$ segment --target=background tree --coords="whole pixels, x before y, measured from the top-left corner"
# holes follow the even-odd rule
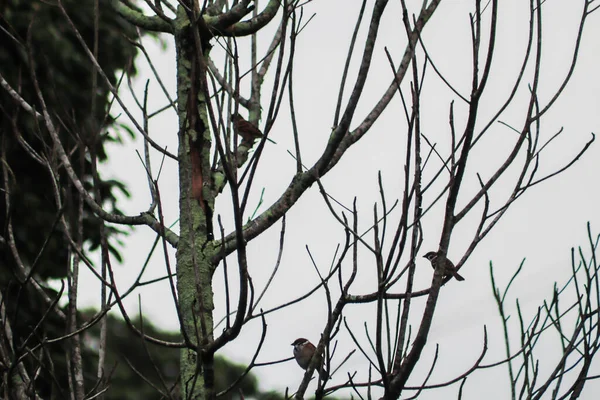
[[[3,177],[7,177],[4,186],[12,189],[0,198],[3,233],[1,239],[3,267],[0,271],[2,300],[12,333],[12,345],[24,349],[39,346],[45,337],[61,337],[67,330],[67,309],[55,308],[59,293],[48,286],[48,279],[63,279],[67,277],[69,261],[69,249],[61,232],[60,218],[66,215],[76,220],[76,207],[71,202],[58,210],[53,195],[53,184],[45,164],[31,155],[36,154],[43,158],[52,154],[50,140],[33,117],[23,112],[8,92],[3,90],[0,94],[2,146],[4,162],[0,166]],[[109,87],[107,83],[94,77],[94,67],[78,43],[76,35],[62,15],[59,7],[48,2],[9,1],[1,3],[2,46],[0,51],[3,79],[20,87],[19,95],[30,101],[36,97],[30,67],[35,69],[36,83],[56,108],[57,116],[64,124],[59,135],[85,182],[93,182],[97,162],[107,161],[106,143],[122,143],[120,134],[125,133],[133,137],[134,133],[128,126],[118,123],[110,112]],[[97,14],[89,11],[95,6],[93,1],[82,2],[69,0],[62,3],[84,41],[92,48],[97,47],[97,60],[112,85],[123,82],[123,69],[132,77],[136,71],[133,61],[137,51],[131,40],[138,38],[138,32],[109,7],[106,1],[97,4],[104,9]],[[158,385],[158,377],[152,375],[145,356],[148,352],[169,370],[161,370],[162,376],[171,377],[171,387],[176,383],[178,367],[177,353],[144,348],[138,341],[136,346],[129,345],[135,337],[121,320],[109,319],[107,362],[111,367],[109,378],[112,390],[106,398],[131,398],[132,392],[147,398],[157,398],[158,393],[133,371],[143,371],[143,375]],[[64,353],[68,347],[61,341],[47,347],[49,359],[42,363],[41,375],[36,378],[36,392],[46,398],[52,392],[68,393],[68,376]],[[84,203],[79,241],[90,250],[99,249],[101,240],[100,221]],[[101,179],[98,175],[97,184],[101,203],[117,214],[122,213],[117,206],[117,192],[129,197],[127,189],[121,181]],[[100,339],[99,325],[94,325],[92,330],[86,332],[83,350],[89,359],[83,365],[83,375],[91,388],[96,380],[94,354]],[[114,259],[121,261],[119,234],[125,233],[117,226],[107,226],[104,231],[107,247]],[[240,368],[220,357],[216,369],[223,371],[223,378],[217,382],[217,387],[223,390],[238,376]],[[67,202],[74,201],[74,192],[64,171],[59,168],[57,176]],[[249,395],[258,395],[256,378],[249,375],[242,386]],[[178,335],[158,332],[146,321],[145,331],[164,340],[176,340]],[[94,161],[79,150],[82,143],[93,149]],[[3,366],[12,368],[9,358],[1,360]],[[39,365],[40,360],[35,358],[31,367]],[[78,223],[74,223],[72,231],[77,232]],[[130,369],[125,360],[136,369]]]
[[[157,399],[173,396],[181,396],[178,392],[179,364],[179,351],[175,348],[166,348],[154,343],[146,343],[135,335],[124,321],[109,314],[108,319],[106,362],[108,369],[106,381],[110,388],[106,393],[106,399],[130,399],[134,398]],[[229,389],[224,399],[238,398],[240,392],[258,399],[264,398],[277,399],[282,397],[259,392],[257,377],[252,374],[245,374],[245,366],[235,364],[222,357],[216,357],[215,362],[216,379],[215,386],[219,392]],[[98,353],[101,334],[100,325],[96,324],[85,332],[83,339],[86,354],[85,358],[93,365],[98,362]],[[164,341],[180,341],[180,334],[176,333],[160,331],[148,321],[137,318],[132,321],[137,326],[142,327],[144,333]],[[90,310],[83,315],[84,320],[94,317],[95,311]],[[238,379],[243,373],[244,379]]]
[[[56,307],[59,293],[47,287],[47,279],[69,279],[68,287],[77,288],[77,278],[69,268],[72,251],[67,244],[69,240],[98,249],[103,236],[107,248],[116,260],[120,260],[117,241],[122,228],[108,227],[101,233],[101,223],[88,206],[82,205],[81,219],[76,218],[78,209],[76,193],[65,172],[54,158],[50,139],[30,113],[24,112],[8,91],[2,90],[0,94],[2,162],[0,168],[3,184],[0,199],[0,221],[2,228],[2,267],[0,271],[1,302],[11,330],[16,359],[4,352],[2,363],[14,372],[14,361],[22,356],[32,369],[42,364],[35,388],[38,395],[46,398],[58,388],[67,389],[68,376],[64,354],[67,347],[64,342],[47,347],[48,353],[41,359],[26,358],[22,352],[40,345],[44,338],[60,336],[69,331],[69,318],[75,314]],[[120,141],[119,132],[123,132],[110,113],[109,84],[97,78],[93,65],[79,45],[77,35],[62,16],[60,9],[49,2],[8,0],[0,4],[1,37],[0,58],[3,87],[14,86],[24,101],[39,109],[35,84],[44,93],[48,102],[56,106],[54,114],[61,125],[58,134],[76,169],[88,188],[96,191],[98,201],[116,213],[121,213],[116,204],[116,192],[129,195],[121,181],[100,179],[95,163],[106,161],[105,143]],[[91,46],[110,83],[117,84],[119,70],[135,71],[132,62],[137,50],[126,38],[134,39],[139,35],[133,27],[109,9],[95,14],[88,12],[95,6],[93,1],[69,1],[62,2],[83,40]],[[76,297],[71,295],[72,311],[77,309]],[[57,189],[60,193],[61,203],[56,202]],[[71,224],[67,230],[63,223]],[[113,127],[111,134],[106,130]]]
[[[101,319],[106,328],[105,310],[118,306],[130,329],[148,342],[180,349],[180,392],[182,398],[217,398],[215,355],[257,320],[263,328],[256,345],[246,346],[255,352],[244,373],[258,366],[286,361],[257,362],[267,336],[267,321],[317,291],[325,296],[328,311],[316,352],[294,396],[303,398],[315,369],[327,368],[336,381],[319,380],[315,393],[317,399],[345,389],[391,399],[433,388],[414,377],[430,335],[439,298],[451,284],[446,257],[451,252],[456,269],[460,269],[509,208],[529,189],[567,169],[590,147],[593,137],[553,171],[539,168],[547,147],[560,135],[549,132],[544,123],[573,75],[586,22],[596,7],[591,0],[571,5],[580,9],[568,72],[556,79],[552,94],[542,93],[543,44],[547,45],[542,23],[547,3],[531,0],[528,9],[528,34],[522,38],[524,51],[514,56],[519,65],[505,92],[499,97],[492,89],[501,14],[499,1],[473,1],[466,38],[470,43],[471,60],[458,59],[468,80],[457,85],[445,76],[428,52],[427,29],[435,22],[441,1],[399,2],[399,13],[393,14],[387,1],[362,2],[341,80],[327,142],[310,158],[301,150],[308,148],[296,118],[301,110],[295,107],[294,64],[305,24],[304,2],[271,0],[262,8],[247,0],[238,2],[182,0],[176,3],[146,1],[147,15],[125,1],[110,2],[121,15],[134,26],[172,36],[177,50],[177,93],[175,98],[164,88],[165,106],[158,110],[176,110],[179,125],[164,135],[178,136],[178,154],[163,147],[149,134],[150,118],[156,114],[147,108],[148,90],[132,95],[142,117],[136,119],[109,79],[100,75],[131,124],[146,139],[143,157],[152,204],[137,215],[122,215],[105,206],[97,195],[99,180],[85,181],[60,137],[61,117],[40,87],[35,87],[37,107],[21,95],[17,83],[2,84],[15,103],[38,120],[51,139],[47,168],[65,171],[75,192],[76,214],[68,216],[72,226],[80,228],[85,204],[100,220],[102,311],[91,320]],[[280,265],[278,261],[268,279],[258,287],[253,278],[258,272],[248,260],[248,245],[281,220],[278,260],[284,248],[286,216],[307,190],[316,183],[333,218],[338,221],[343,242],[327,270],[312,259],[320,284],[297,299],[263,310],[259,307]],[[164,254],[165,280],[170,285],[180,323],[181,341],[165,341],[146,333],[129,318],[121,301],[136,289],[158,280],[141,281],[145,269],[128,289],[117,286],[103,227],[114,224],[148,226],[156,233]],[[401,102],[385,146],[398,160],[392,179],[403,186],[397,202],[392,202],[383,178],[379,177],[380,200],[369,217],[331,195],[327,177],[354,146],[376,130],[375,123],[396,97]],[[255,184],[263,166],[267,141],[279,117],[289,109],[293,167],[289,183],[266,210],[251,205],[262,191]],[[161,190],[164,180],[151,161],[157,157],[166,164],[175,163],[179,173],[179,225],[174,227],[165,222]],[[73,398],[84,398],[87,391],[99,395],[107,389],[106,334],[99,334],[98,385],[90,388],[74,373]],[[430,236],[439,235],[434,277],[423,285],[415,266],[426,234]],[[376,55],[387,61],[388,83],[374,102],[366,98]],[[401,56],[386,48],[379,52],[378,38],[385,22],[402,23],[404,38],[395,37]],[[427,87],[431,80],[454,94],[444,109],[445,129],[430,124],[440,120],[440,110],[427,106],[435,97]],[[80,243],[66,241],[72,254],[70,270],[76,276],[79,263],[90,264]],[[480,367],[487,350],[487,336],[483,334],[481,357],[465,372],[459,374],[447,384],[462,381]],[[259,55],[258,36],[275,24],[273,36],[265,52]],[[215,319],[215,290],[223,287],[223,320]],[[356,351],[364,362],[360,371],[345,370],[345,363]],[[579,394],[590,368],[583,368],[578,384],[566,389],[564,396]],[[344,336],[352,340],[356,348],[340,355],[335,343]],[[78,43],[100,73],[97,54],[78,36]],[[26,366],[18,361],[12,363],[28,388]],[[242,108],[248,110],[248,126],[233,118]],[[95,167],[94,150],[81,139],[78,146],[86,151]],[[76,371],[83,364],[76,352],[67,359]],[[373,317],[368,323],[353,310],[368,310]],[[60,1],[58,6],[71,29],[77,31]],[[589,307],[580,307],[579,317],[589,323]],[[564,362],[550,380],[567,376]],[[173,268],[168,246],[177,248],[176,264]],[[64,204],[63,193],[55,189],[55,205]],[[563,354],[570,354],[577,338],[562,347]],[[525,373],[524,393],[532,387],[530,374]],[[364,322],[365,336],[359,337],[355,326]],[[494,133],[502,133],[501,147],[494,139]],[[88,327],[72,323],[70,332]],[[506,355],[510,366],[514,355],[509,348]],[[263,136],[251,135],[261,124]],[[308,269],[298,267],[297,274],[306,274]],[[30,71],[34,83],[38,81],[35,71]],[[359,288],[358,280],[371,279]],[[523,366],[530,366],[532,358],[526,358]],[[240,57],[248,52],[249,63]],[[45,349],[41,344],[30,353]],[[545,390],[530,391],[540,396]],[[178,396],[165,390],[164,396]],[[354,182],[359,192],[362,182]]]

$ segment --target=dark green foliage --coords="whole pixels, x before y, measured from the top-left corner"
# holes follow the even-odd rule
[[[274,391],[270,391],[268,392],[264,392],[259,394],[257,397],[258,400],[283,400],[284,396],[278,392]]]
[[[160,399],[162,395],[153,387],[141,378],[143,376],[164,393],[170,392],[175,397],[179,390],[175,386],[178,380],[179,372],[179,348],[159,346],[153,343],[142,341],[122,320],[109,316],[108,320],[106,378],[99,387],[108,382],[107,400],[132,399]],[[146,320],[141,324],[139,319],[132,321],[139,329],[143,326],[144,334],[170,342],[177,342],[181,340],[178,334],[159,331]],[[90,331],[86,332],[86,347],[96,364],[97,358],[97,351],[100,334],[100,325],[96,324]],[[93,382],[89,382],[88,387],[92,387]]]
[[[28,371],[36,371],[35,390],[43,398],[69,398],[67,359],[71,342],[66,339],[48,345],[45,340],[59,337],[68,331],[66,320],[56,309],[56,303],[45,301],[32,286],[32,279],[43,285],[50,278],[63,279],[67,277],[69,246],[58,218],[64,216],[70,225],[73,241],[79,228],[77,221],[78,196],[56,156],[53,144],[43,122],[32,117],[4,89],[0,89],[0,143],[4,157],[0,165],[0,300],[6,308],[6,318],[12,330],[13,365],[0,365],[14,371],[15,361],[21,358]],[[107,159],[105,143],[119,140],[119,131],[133,134],[130,129],[117,123],[108,111],[112,96],[105,81],[98,75],[94,91],[93,65],[62,12],[53,0],[0,0],[0,73],[25,101],[41,112],[41,104],[35,91],[34,78],[38,83],[48,109],[59,130],[60,138],[80,179],[88,190],[98,190],[103,208],[110,212],[119,214],[116,194],[130,195],[120,181],[98,179],[92,186],[94,157],[100,162]],[[122,320],[108,317],[106,372],[101,379],[96,378],[100,325],[96,324],[81,335],[85,390],[94,393],[107,387],[106,399],[161,399],[161,393],[171,392],[178,399],[178,386],[180,349],[165,347],[142,341]],[[116,15],[105,0],[100,0],[100,15],[98,37],[98,61],[111,83],[116,87],[124,69],[133,74],[132,62],[137,50],[126,39],[138,36],[134,28]],[[60,0],[90,49],[94,48],[94,0]],[[217,356],[215,360],[216,391],[221,391],[230,386],[246,369]],[[93,249],[100,245],[100,220],[84,205],[82,230],[85,243]],[[222,399],[239,398],[240,389],[246,397],[278,399],[271,394],[260,394],[255,376],[248,375]],[[145,334],[172,342],[180,341],[179,334],[160,332],[144,320],[143,327]],[[113,260],[121,261],[117,246],[119,230],[109,225],[106,232]],[[26,142],[37,155],[51,164],[59,172],[55,177],[25,149],[19,138]],[[7,245],[10,222],[20,262]],[[61,293],[45,288],[49,299],[58,301]],[[2,378],[0,382],[0,393],[10,393],[11,389]],[[80,315],[80,324],[91,318],[92,311]],[[19,270],[19,262],[30,274],[27,280]],[[56,186],[62,207],[57,206]],[[133,322],[139,327],[143,325],[139,319]]]
[[[60,135],[66,150],[72,152],[72,162],[83,182],[90,183],[92,179],[90,157],[81,157],[81,140],[100,161],[107,159],[104,145],[107,140],[116,140],[105,131],[114,122],[107,112],[110,91],[102,78],[98,77],[93,108],[92,103],[92,64],[60,9],[49,2],[10,0],[2,4],[0,23],[4,29],[0,33],[0,71],[9,84],[18,91],[27,102],[41,109],[33,84],[33,70],[50,112],[60,124]],[[16,244],[25,266],[31,266],[46,239],[50,238],[43,255],[43,262],[36,266],[36,274],[40,279],[64,277],[66,272],[67,247],[61,234],[51,230],[59,212],[50,175],[47,169],[28,155],[15,138],[20,134],[41,157],[55,161],[51,141],[42,124],[23,111],[3,89],[0,93],[0,134],[6,153],[6,162],[0,166],[9,170],[10,208],[7,213],[12,222]],[[100,17],[98,39],[98,61],[113,84],[117,84],[119,71],[128,68],[135,54],[135,48],[125,38],[136,38],[136,32],[130,25],[114,14],[106,1],[100,1]],[[64,0],[64,4],[70,17],[90,48],[94,47],[93,0]],[[119,213],[115,204],[117,191],[129,195],[121,182],[108,181],[100,184],[99,188],[103,204],[108,210]],[[93,246],[98,246],[100,239],[97,219],[86,211],[83,226],[85,239]],[[67,189],[65,172],[61,170],[59,180],[66,192],[62,200],[69,210],[77,209],[72,190]],[[0,198],[0,222],[5,238],[7,222],[4,196]],[[108,227],[109,235],[118,231],[114,228]],[[111,246],[112,255],[118,255],[115,247]],[[12,265],[12,256],[4,261]]]
[[[178,384],[180,348],[166,347],[143,341],[122,320],[109,316],[107,340],[107,376],[103,384],[108,382],[109,389],[106,393],[106,400],[146,399],[150,400],[163,398],[158,389],[163,393],[170,391],[173,398],[179,398],[179,388]],[[216,391],[220,392],[229,387],[245,371],[245,366],[234,364],[221,357],[216,357],[214,365]],[[263,395],[258,390],[257,378],[250,374],[230,391],[219,399],[231,400],[240,398],[240,389],[246,398],[275,399],[282,398]],[[152,337],[168,342],[181,342],[180,334],[160,331],[146,320],[142,321],[138,319],[132,321],[139,330]],[[98,323],[84,335],[86,357],[96,363],[100,331],[100,327]],[[96,381],[90,379],[87,387],[92,387]],[[89,312],[87,316],[91,317],[93,313]]]
[[[235,364],[222,357],[216,357],[214,362],[215,376],[215,386],[218,393],[226,389],[242,375],[247,366]],[[250,374],[249,374],[238,384],[225,395],[219,399],[231,400],[240,398],[240,389],[246,398],[250,396],[255,397],[258,393],[258,383],[256,377]]]
[[[76,216],[78,200],[74,189],[68,182],[64,168],[59,165],[52,142],[43,122],[32,117],[4,89],[0,89],[0,144],[4,158],[0,164],[0,289],[13,335],[14,361],[21,356],[30,371],[37,371],[33,366],[42,366],[36,381],[36,390],[45,399],[51,394],[61,396],[68,392],[65,358],[66,341],[44,346],[42,352],[39,346],[43,338],[56,338],[66,333],[66,323],[39,294],[18,268],[18,259],[30,276],[42,285],[49,278],[66,278],[69,246],[58,218],[62,215],[66,217],[75,233],[79,230]],[[92,153],[99,161],[106,160],[105,142],[119,139],[106,131],[115,122],[108,112],[110,99],[108,86],[100,76],[93,92],[93,65],[62,12],[53,1],[29,0],[0,0],[0,72],[5,80],[30,104],[41,112],[41,104],[35,91],[34,78],[39,86],[64,146],[80,179],[90,190],[92,180]],[[111,82],[116,85],[121,70],[128,69],[137,51],[125,37],[136,38],[137,32],[111,10],[107,0],[101,0],[98,42],[98,61]],[[70,18],[90,48],[94,49],[94,25],[93,0],[62,0]],[[120,181],[100,181],[97,185],[103,208],[118,214],[115,195],[119,192],[129,195]],[[85,206],[82,227],[84,242],[93,247],[100,244],[100,222]],[[46,165],[37,161],[19,141],[20,137],[41,157],[57,168],[56,185]],[[106,230],[113,259],[120,257],[115,246],[117,229],[109,226]],[[18,257],[8,247],[10,221]],[[53,300],[60,294],[48,289],[47,294]],[[56,205],[56,186],[63,208]],[[87,156],[83,152],[83,143],[87,148]],[[36,349],[35,355],[27,352],[32,349]]]

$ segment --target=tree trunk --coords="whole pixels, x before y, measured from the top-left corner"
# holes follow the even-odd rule
[[[212,277],[215,267],[210,261],[213,253],[211,216],[215,198],[210,193],[210,156],[211,138],[207,114],[205,82],[205,60],[209,50],[208,39],[200,37],[201,33],[197,26],[190,25],[189,18],[179,5],[177,20],[179,28],[175,35],[177,54],[179,134],[180,226],[180,237],[177,250],[177,287],[180,312],[183,320],[182,334],[189,345],[181,351],[181,383],[182,399],[214,399],[213,353],[205,349],[213,342],[213,321],[212,312],[214,308],[212,285]]]

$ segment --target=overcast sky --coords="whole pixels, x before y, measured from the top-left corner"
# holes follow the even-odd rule
[[[500,285],[504,286],[523,258],[527,258],[523,272],[514,285],[510,302],[514,314],[514,299],[517,295],[528,320],[542,300],[551,297],[554,282],[564,283],[570,275],[570,247],[586,246],[586,223],[590,220],[593,234],[600,232],[598,193],[599,148],[596,143],[570,170],[526,192],[512,207],[461,270],[465,282],[450,281],[442,290],[428,345],[409,384],[418,385],[432,360],[436,342],[441,345],[438,365],[430,383],[443,382],[468,368],[481,352],[484,323],[488,326],[490,345],[487,363],[502,359],[501,333],[490,287],[488,264],[493,260]],[[294,70],[295,100],[304,165],[311,165],[321,153],[330,134],[342,69],[361,1],[314,1],[305,8],[305,17],[317,13],[299,37]],[[362,232],[369,227],[374,202],[379,201],[377,174],[381,170],[389,205],[402,195],[405,123],[400,102],[397,96],[366,136],[350,150],[323,182],[330,194],[348,207],[357,196]],[[306,250],[308,245],[321,272],[328,271],[338,243],[344,242],[343,230],[326,209],[315,185],[288,213],[286,241],[282,264],[273,285],[260,304],[266,309],[300,296],[319,282]],[[564,133],[541,155],[540,176],[564,165],[598,131],[599,89],[598,68],[600,31],[597,14],[588,19],[574,76],[561,98],[543,120],[541,137],[543,142],[563,127]],[[444,0],[424,31],[424,41],[433,60],[446,77],[466,97],[470,90],[471,51],[468,13],[473,11],[472,0]],[[487,120],[507,96],[525,50],[528,27],[528,2],[521,0],[500,1],[499,34],[488,91],[482,99],[481,121]],[[543,105],[563,80],[571,57],[582,1],[545,1],[540,101]],[[297,306],[269,315],[267,343],[259,358],[261,362],[291,357],[291,341],[301,336],[317,342],[326,318],[325,297],[322,290]],[[261,190],[265,189],[261,212],[274,202],[292,179],[296,162],[286,151],[294,149],[286,105],[270,135],[278,144],[267,144],[248,209],[256,207]],[[383,46],[387,47],[398,64],[405,45],[399,2],[391,0],[382,23],[371,73],[351,127],[357,126],[381,95],[392,79]],[[463,130],[467,107],[429,69],[424,82],[422,131],[447,154],[449,140],[448,113],[450,101],[455,100],[457,131]],[[136,153],[143,150],[140,134],[134,142],[125,136],[126,146],[109,146],[110,161],[101,167],[105,178],[115,178],[125,182],[134,196],[120,204],[131,215],[145,210],[150,202],[144,169]],[[507,155],[516,133],[496,122],[469,162],[466,191],[471,194],[477,188],[476,173],[488,178]],[[263,287],[275,263],[280,225],[276,225],[248,245],[249,268],[256,288]],[[155,236],[149,228],[138,227],[124,241],[124,264],[115,267],[121,289],[126,287],[137,275]],[[144,315],[163,329],[177,329],[178,324],[168,285],[164,284],[139,289]],[[478,372],[465,388],[465,398],[505,399],[507,373],[503,370]],[[263,389],[296,389],[303,374],[294,361],[255,371]],[[143,39],[165,85],[175,98],[175,54],[172,39],[165,36],[165,49],[154,39]],[[159,182],[167,222],[176,222],[178,215],[178,183],[176,163],[166,159]],[[177,119],[172,109],[151,120],[150,133],[153,139],[175,153],[177,148]],[[239,339],[225,347],[223,354],[242,364],[250,359],[259,337],[259,320],[245,327]],[[151,79],[149,109],[156,110],[167,102],[141,55],[134,87],[141,97],[146,79]],[[443,202],[424,218],[424,252],[437,249],[443,214]],[[468,218],[455,229],[448,257],[461,257],[473,235],[475,219]],[[367,347],[363,323],[373,323],[372,307],[356,306],[347,309],[347,321]],[[360,260],[361,276],[354,288],[354,294],[374,291],[374,260],[364,251]],[[514,103],[500,119],[516,128],[522,124],[528,89],[523,85]],[[95,305],[100,295],[91,274],[81,286],[80,300]],[[215,273],[215,322],[223,317],[222,268]],[[360,370],[364,380],[366,361],[356,353],[333,381],[341,383],[347,371]],[[424,288],[430,283],[432,271],[425,260],[419,257],[416,288]],[[492,193],[492,204],[501,204],[515,178],[511,172]],[[163,252],[155,252],[146,279],[165,275]],[[232,231],[228,191],[221,195],[216,211]],[[354,347],[346,333],[340,336],[337,363]],[[276,24],[261,34],[260,49],[265,50]],[[127,302],[130,313],[137,313],[137,294]],[[591,381],[583,398],[591,399],[596,383]],[[162,159],[155,151],[153,161],[155,174]],[[217,60],[222,49],[215,42],[213,54]],[[440,392],[433,392],[420,398],[440,398]],[[455,397],[457,385],[443,393]],[[250,42],[239,39],[241,50]],[[486,31],[490,10],[483,19]],[[524,85],[532,82],[530,69]],[[365,24],[359,38],[365,37]],[[174,251],[169,252],[174,266]],[[457,207],[468,198],[466,193]],[[350,76],[356,75],[356,63]]]

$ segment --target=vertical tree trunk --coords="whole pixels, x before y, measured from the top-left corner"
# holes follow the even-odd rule
[[[212,277],[215,267],[210,262],[214,247],[208,243],[212,240],[212,228],[211,219],[214,202],[214,197],[210,192],[210,154],[211,138],[207,114],[205,82],[205,58],[209,52],[208,40],[201,37],[198,27],[190,24],[190,18],[179,5],[177,20],[179,28],[175,35],[177,54],[177,79],[178,93],[179,135],[180,223],[180,238],[177,250],[177,288],[179,296],[179,305],[183,320],[183,335],[193,345],[183,349],[181,355],[181,385],[182,399],[209,399],[214,398],[213,352],[206,350],[213,340],[213,323],[212,312],[214,308],[212,285]]]

